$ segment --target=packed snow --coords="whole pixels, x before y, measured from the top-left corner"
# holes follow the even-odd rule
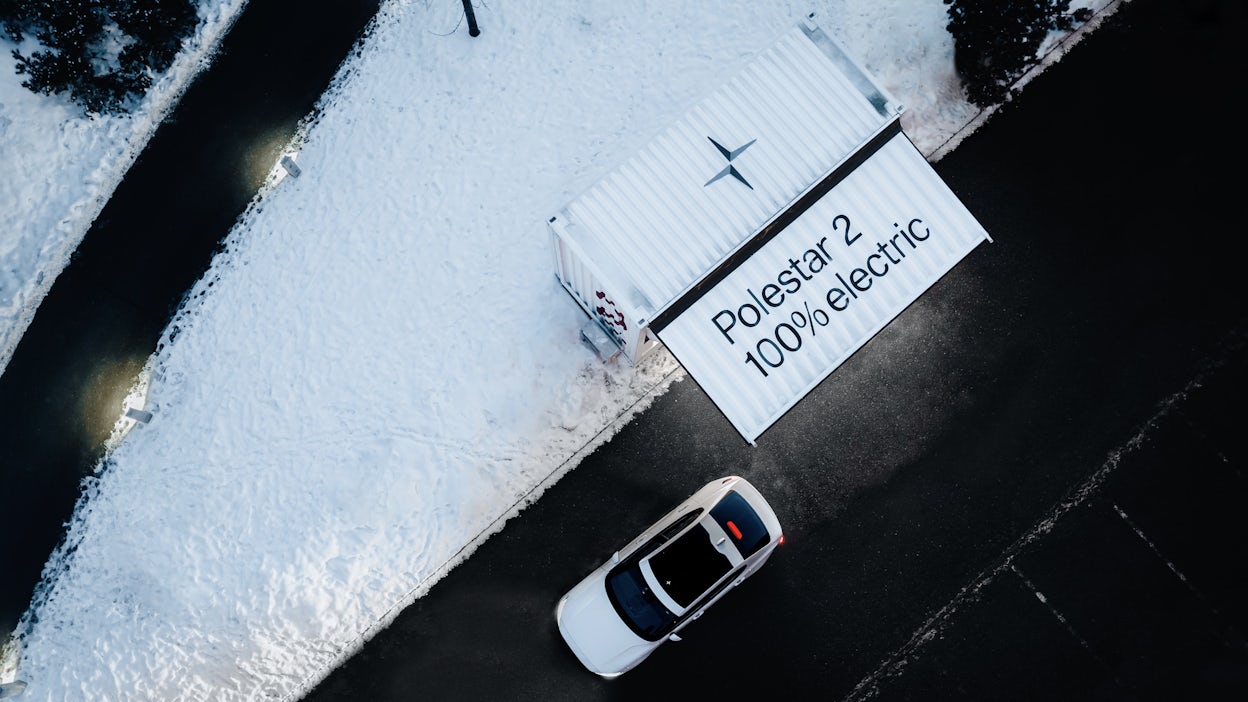
[[[669,386],[684,371],[662,350],[635,367],[600,362],[577,338],[585,316],[554,279],[546,218],[624,159],[810,12],[906,107],[902,126],[921,151],[935,161],[990,116],[962,98],[943,0],[827,0],[811,3],[497,0],[475,6],[481,36],[469,38],[460,0],[391,0],[384,5],[362,50],[345,62],[313,121],[288,146],[302,173],[294,179],[277,167],[167,331],[135,397],[155,416],[117,438],[86,492],[0,667],[0,681],[25,680],[25,699],[297,699]],[[85,119],[63,100],[25,93],[0,40],[0,366],[6,363],[35,309],[143,144],[245,4],[244,0],[205,0],[204,27],[132,117]],[[1098,14],[1075,35],[1055,35],[1045,49],[1041,70],[1118,7],[1119,0],[1074,0]]]

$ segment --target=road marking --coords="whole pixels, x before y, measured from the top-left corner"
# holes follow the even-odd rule
[[[872,698],[879,694],[881,684],[890,678],[899,677],[908,665],[918,660],[924,646],[936,639],[948,628],[954,616],[964,606],[978,601],[980,592],[1007,568],[1013,569],[1013,560],[1024,549],[1051,532],[1058,520],[1072,509],[1083,504],[1098,492],[1109,476],[1119,467],[1123,458],[1140,448],[1148,436],[1173,412],[1178,410],[1192,392],[1202,387],[1208,378],[1226,365],[1229,359],[1242,351],[1248,338],[1237,330],[1231,334],[1215,357],[1206,363],[1184,387],[1161,402],[1159,408],[1123,446],[1110,452],[1105,462],[1063,500],[1058,503],[1026,533],[1002,552],[998,563],[983,571],[916,629],[907,642],[883,658],[873,672],[864,677],[843,699],[847,702]],[[1234,643],[1242,647],[1243,637],[1233,630],[1239,640]],[[1130,524],[1123,512],[1119,515]],[[1142,532],[1136,530],[1139,537],[1145,538]]]
[[[1187,588],[1217,619],[1224,622],[1228,621],[1217,608],[1178,568],[1176,564],[1162,554],[1160,550],[1128,516],[1116,503],[1110,503],[1114,510],[1122,520],[1148,548]],[[1242,651],[1248,651],[1248,641],[1240,633],[1234,623],[1225,623],[1222,639],[1224,644]]]
[[[1123,458],[1139,449],[1150,434],[1203,380],[1204,373],[1199,373],[1184,389],[1165,399],[1156,413],[1146,421],[1139,431],[1121,447],[1111,451],[1105,462],[1065,498],[1057,504],[1027,532],[1002,552],[998,563],[983,571],[921,625],[906,643],[880,661],[875,670],[860,680],[843,700],[849,702],[873,698],[879,694],[881,683],[904,673],[906,667],[917,661],[923,649],[929,642],[939,638],[950,625],[955,615],[965,606],[979,601],[981,592],[1005,570],[1013,567],[1013,559],[1026,548],[1051,532],[1060,518],[1076,507],[1085,503],[1098,492],[1109,476],[1119,467]]]
[[[1134,697],[1134,691],[1120,680],[1110,665],[1095,651],[1091,645],[1066,618],[1030,580],[1012,562],[1009,568],[1024,584],[1080,645],[1101,667],[1110,676],[1117,687]]]

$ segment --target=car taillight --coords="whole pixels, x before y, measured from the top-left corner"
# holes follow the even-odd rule
[[[782,534],[781,533],[778,540],[777,545],[781,545],[784,543],[785,539],[784,535]]]

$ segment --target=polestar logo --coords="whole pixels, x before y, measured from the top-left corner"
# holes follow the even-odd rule
[[[753,139],[734,150],[729,150],[708,136],[708,140],[715,146],[728,162],[726,166],[706,183],[703,185],[706,187],[726,176],[730,175],[752,190],[754,189],[735,167],[732,162],[757,140]]]

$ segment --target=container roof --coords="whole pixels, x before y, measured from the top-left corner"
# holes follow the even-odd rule
[[[595,262],[633,318],[643,324],[675,302],[791,204],[897,119],[902,109],[819,27],[808,21],[793,28],[724,85],[710,94],[632,157],[563,208],[551,222]]]

